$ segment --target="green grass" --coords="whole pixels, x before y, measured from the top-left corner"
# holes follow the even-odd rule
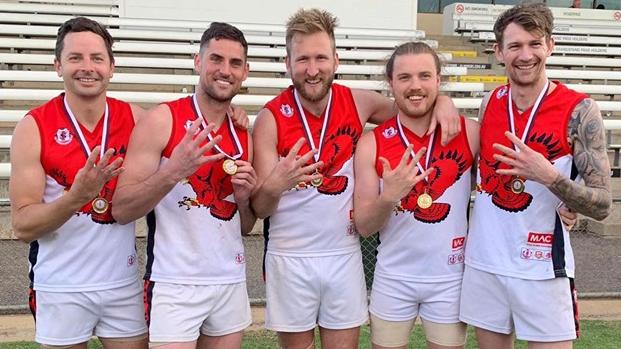
[[[574,343],[574,349],[616,349],[620,347],[621,339],[621,321],[582,321],[582,337]],[[244,339],[242,349],[273,349],[278,347],[276,335],[272,332],[266,331],[256,331],[246,333]],[[412,334],[409,348],[425,348],[425,342],[421,327],[417,325]],[[38,345],[33,342],[18,342],[14,343],[0,343],[0,349],[37,349]],[[370,349],[370,335],[368,326],[364,326],[361,331],[360,344],[359,349]],[[473,349],[477,348],[476,341],[473,330],[469,328],[468,334],[467,349]],[[97,341],[92,341],[89,345],[89,349],[100,349],[102,345]],[[526,343],[521,341],[516,341],[515,349],[527,349]],[[317,343],[320,341],[317,336]]]

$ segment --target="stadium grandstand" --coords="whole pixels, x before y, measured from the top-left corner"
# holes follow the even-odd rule
[[[394,47],[403,42],[414,40],[423,41],[439,51],[444,62],[442,91],[452,97],[457,108],[466,116],[476,117],[483,95],[506,82],[503,67],[496,62],[493,53],[494,36],[491,28],[499,13],[520,1],[512,0],[403,0],[383,2],[369,0],[349,1],[310,0],[306,1],[271,0],[261,1],[221,2],[145,0],[0,0],[0,313],[26,312],[28,282],[27,245],[15,240],[11,231],[8,192],[10,168],[9,150],[13,128],[28,110],[57,95],[62,89],[62,80],[55,74],[53,63],[56,31],[59,25],[73,16],[87,16],[107,26],[115,41],[114,48],[116,69],[107,95],[148,107],[192,93],[198,79],[193,70],[193,54],[197,52],[202,32],[213,21],[225,21],[234,24],[243,31],[249,44],[250,73],[234,103],[244,108],[252,120],[262,106],[290,83],[285,67],[285,19],[299,7],[318,7],[326,9],[340,17],[340,25],[336,32],[336,43],[340,61],[337,78],[344,85],[389,94],[383,78],[385,61]],[[621,0],[581,0],[581,8],[570,8],[573,0],[546,0],[555,17],[554,39],[557,45],[547,65],[547,75],[593,97],[597,101],[605,121],[612,172],[614,213],[601,223],[582,218],[576,227],[575,252],[582,273],[577,282],[584,296],[620,296],[621,264],[618,251],[621,246],[621,164]],[[260,221],[251,235],[245,238],[249,279],[248,286],[250,297],[259,302],[264,299],[264,287],[260,277],[263,246]],[[137,235],[139,253],[145,254],[145,226],[140,223]],[[365,241],[368,268],[372,272],[373,241]],[[609,281],[603,280],[601,270],[605,264]],[[601,246],[598,251],[583,246]]]

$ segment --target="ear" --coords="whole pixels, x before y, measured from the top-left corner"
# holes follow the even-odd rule
[[[501,44],[495,43],[494,43],[493,47],[496,60],[501,63],[504,63],[504,57],[502,53],[502,49]]]
[[[246,61],[245,65],[242,81],[245,81],[247,79],[249,72],[249,63],[247,62]]]
[[[339,59],[338,53],[336,52],[336,48],[334,54],[335,61],[334,70],[335,74],[337,70],[340,62]]]
[[[194,54],[194,69],[197,74],[200,74],[201,68],[201,55],[200,50],[199,52]]]
[[[285,63],[287,72],[291,77],[293,76],[292,71],[291,63],[291,59],[289,55],[286,55],[285,59]]]
[[[554,49],[555,45],[555,43],[554,38],[550,37],[547,43],[548,50],[547,55],[548,57],[551,56],[552,53]]]
[[[112,61],[111,63],[111,67],[110,74],[109,78],[112,78],[114,74],[115,70],[115,65]]]
[[[54,68],[56,72],[58,77],[62,77],[62,73],[61,71],[62,67],[60,61],[56,58],[54,58]]]

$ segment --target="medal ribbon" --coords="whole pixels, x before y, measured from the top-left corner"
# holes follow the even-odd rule
[[[232,160],[236,160],[240,158],[243,154],[243,147],[242,147],[238,136],[236,132],[233,124],[232,119],[228,113],[226,115],[228,121],[229,129],[229,133],[233,139],[235,148],[237,154],[233,155],[230,155],[225,152],[215,143],[214,146],[218,152],[222,153],[228,158]],[[202,127],[204,130],[207,126],[205,119],[200,111],[197,99],[196,94],[192,94],[193,103],[193,107],[196,115],[196,119],[201,118]],[[211,132],[208,135],[209,140],[212,141],[213,139]]]
[[[429,165],[429,161],[433,148],[434,144],[435,132],[430,136],[425,158],[425,168],[423,168],[420,161],[416,163],[418,168],[421,174],[427,169]],[[397,124],[400,137],[406,148],[412,144],[408,140],[404,133],[400,119],[400,114],[397,114]],[[416,151],[412,148],[410,156],[415,159]],[[426,175],[425,180],[428,183],[428,179]]]
[[[522,134],[521,141],[525,143],[537,113],[547,93],[550,83],[547,79],[545,86],[540,92],[533,106],[526,125],[524,130]],[[509,87],[508,96],[508,105],[507,105],[509,120],[510,131],[517,136],[516,132],[515,125],[513,110],[513,104],[511,91],[511,87]],[[513,146],[516,152],[519,152],[519,149],[514,143]]]
[[[312,151],[316,149],[312,134],[303,109],[296,89],[294,89],[294,97],[298,111],[298,113],[302,121],[306,137]],[[324,119],[320,136],[319,143],[319,147],[317,153],[313,155],[315,162],[318,162],[319,160],[322,148],[325,134],[329,121],[331,109],[332,99],[332,90],[330,87],[328,102],[325,112]]]
[[[80,126],[67,101],[67,98],[65,94],[64,99],[64,104],[65,110],[77,134],[82,146],[83,150],[88,158],[91,154],[91,150],[85,138]],[[104,114],[104,121],[102,135],[101,139],[100,154],[100,159],[103,158],[106,149],[105,148],[107,144],[108,132],[109,110],[107,102],[106,102]]]

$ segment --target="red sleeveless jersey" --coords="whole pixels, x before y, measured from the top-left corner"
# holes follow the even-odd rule
[[[514,146],[504,134],[510,127],[508,108],[508,86],[501,86],[492,92],[483,117],[480,134],[481,145],[476,196],[469,234],[466,256],[466,265],[492,273],[518,278],[535,280],[550,279],[556,277],[574,277],[574,263],[569,234],[564,229],[556,213],[560,201],[545,185],[532,181],[524,181],[524,191],[516,193],[511,190],[512,176],[496,174],[496,169],[508,167],[493,158],[493,154],[498,153],[493,147],[494,142],[510,147]],[[564,176],[572,178],[573,153],[568,141],[567,131],[571,115],[578,104],[587,97],[557,82],[556,88],[543,99],[531,123],[531,128],[525,138],[526,145],[543,155]],[[513,104],[515,120],[516,136],[522,138],[532,107],[520,114]]]
[[[63,93],[43,105],[30,111],[39,128],[41,140],[41,162],[46,174],[50,176],[59,184],[69,190],[76,174],[86,164],[87,154],[83,148],[78,135],[65,108]],[[115,153],[110,162],[125,155],[129,138],[134,125],[133,115],[129,104],[113,98],[107,97],[109,116],[107,142],[105,149],[114,149]],[[100,145],[102,137],[104,118],[102,117],[92,132],[83,127],[80,128],[90,149]],[[90,215],[93,221],[103,224],[114,223],[111,213],[111,207],[103,214],[95,213],[90,202],[80,209],[79,213]],[[102,189],[99,195],[112,204],[112,197],[117,181],[117,177],[113,177]]]
[[[276,253],[314,256],[350,252],[359,247],[358,241],[351,224],[350,213],[352,209],[353,183],[353,156],[357,142],[362,132],[362,127],[350,88],[333,83],[329,118],[319,159],[324,163],[321,172],[324,177],[323,183],[316,188],[303,183],[284,193],[275,212],[268,220],[266,238],[268,251]],[[301,138],[306,138],[303,122],[294,98],[294,86],[290,87],[264,106],[273,114],[277,127],[277,152],[281,158],[286,157],[293,145]],[[316,116],[307,110],[304,111],[315,146],[319,147],[321,131],[325,115]],[[311,150],[308,139],[299,152],[300,156]],[[320,226],[308,223],[321,222]]]

